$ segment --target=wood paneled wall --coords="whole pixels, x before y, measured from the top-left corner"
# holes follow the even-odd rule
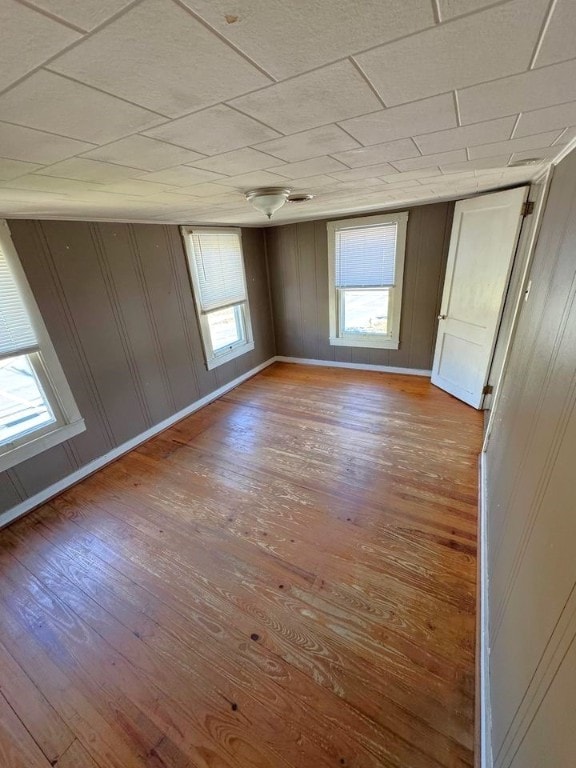
[[[155,225],[16,220],[9,222],[13,240],[53,342],[87,427],[84,433],[0,475],[0,513],[7,510],[158,423],[273,356],[275,352],[263,234],[261,230],[247,229],[242,233],[255,345],[254,350],[212,371],[206,370],[179,227]]]
[[[400,342],[399,350],[385,350],[331,346],[329,340],[327,233],[325,220],[306,222],[267,229],[266,238],[274,316],[277,354],[293,357],[427,369],[431,369],[453,211],[453,203],[439,203],[409,209],[406,250]]]
[[[555,170],[531,271],[532,289],[522,310],[500,399],[496,407],[496,424],[489,443],[486,458],[489,575],[490,673],[494,765],[498,768],[570,768],[576,761],[576,340],[576,153],[572,153]]]

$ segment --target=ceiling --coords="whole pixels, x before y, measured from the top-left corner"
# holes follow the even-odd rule
[[[275,215],[273,223],[457,197],[528,180],[566,149],[576,136],[576,3],[572,0],[353,0],[107,0],[0,0],[0,216],[262,225],[268,221],[245,201],[243,192],[259,186],[283,186],[316,196],[308,204],[288,204]],[[537,166],[510,168],[508,163],[538,157]]]

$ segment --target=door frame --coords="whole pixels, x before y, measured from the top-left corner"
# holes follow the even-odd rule
[[[533,214],[524,217],[520,232],[513,266],[508,285],[508,291],[501,315],[500,327],[497,334],[488,376],[488,382],[493,382],[493,393],[485,396],[481,406],[488,411],[488,418],[485,429],[482,453],[486,452],[494,424],[494,417],[501,395],[503,382],[509,365],[512,347],[524,302],[528,299],[530,288],[530,272],[553,173],[553,166],[549,166],[541,175],[529,182],[529,193],[526,201],[535,203]],[[502,319],[508,311],[512,314],[507,337],[503,340],[501,333]],[[496,371],[493,364],[497,345],[504,342],[504,350],[501,363]],[[519,276],[516,284],[518,289],[513,291],[514,273]],[[489,407],[485,408],[486,398],[490,398]]]
[[[455,201],[455,207],[460,203],[473,202],[485,198],[509,192],[524,190],[524,201],[523,206],[519,211],[519,223],[517,224],[516,235],[508,264],[508,268],[493,336],[490,345],[483,388],[488,384],[490,380],[503,319],[509,297],[513,274],[516,266],[520,245],[525,229],[526,215],[523,210],[530,198],[532,188],[530,180],[507,187],[484,191],[480,194],[459,199]],[[454,263],[452,267],[452,273],[449,273],[450,260],[455,233],[454,228],[456,221],[456,210],[455,208],[450,239],[448,257],[440,307],[440,312],[444,311],[445,294],[447,282],[453,273],[456,256],[454,254]],[[483,392],[479,393],[480,398],[477,405],[469,402],[450,390],[445,389],[451,394],[479,411],[485,410],[486,399],[491,396]],[[436,338],[432,370],[432,380],[434,384],[434,371],[440,338],[440,322],[436,328]],[[445,319],[446,315],[439,315],[438,320]],[[442,389],[445,388],[440,384],[435,384]]]

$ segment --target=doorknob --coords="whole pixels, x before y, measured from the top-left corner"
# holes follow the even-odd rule
[[[438,319],[440,320],[444,320],[448,317],[444,314],[440,314],[439,316],[438,314]]]

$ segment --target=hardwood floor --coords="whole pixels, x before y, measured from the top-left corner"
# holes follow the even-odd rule
[[[347,766],[357,768],[453,768],[473,765],[477,467],[482,428],[481,415],[432,386],[426,378],[277,364],[0,533],[0,765],[12,768],[178,768],[270,768]]]

